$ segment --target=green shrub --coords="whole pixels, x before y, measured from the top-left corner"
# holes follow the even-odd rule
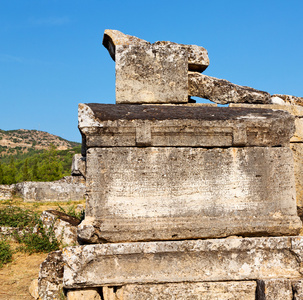
[[[0,267],[1,269],[3,265],[12,261],[12,255],[13,253],[11,249],[9,244],[8,244],[6,240],[2,240],[1,242],[0,240]]]
[[[42,252],[46,253],[57,250],[59,249],[59,243],[55,237],[54,233],[52,228],[48,230],[44,229],[41,223],[37,227],[37,232],[27,231],[23,231],[23,233],[21,234],[17,234],[15,235],[15,239],[21,244],[23,244],[17,249],[31,254],[33,253]]]
[[[37,213],[17,207],[12,206],[8,206],[0,210],[0,226],[5,226],[19,228],[30,227],[34,227],[37,223],[39,219],[39,217]]]

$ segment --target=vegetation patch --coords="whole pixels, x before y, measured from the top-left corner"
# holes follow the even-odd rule
[[[6,240],[0,240],[0,267],[1,269],[3,265],[12,261],[12,257],[13,253],[9,244]]]

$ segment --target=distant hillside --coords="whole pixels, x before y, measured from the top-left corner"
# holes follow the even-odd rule
[[[5,131],[0,129],[0,184],[11,184],[23,181],[52,181],[57,180],[65,176],[70,175],[72,159],[73,155],[81,152],[81,144],[68,141],[60,137],[45,132],[34,130],[28,130],[21,129]]]
[[[30,150],[39,150],[48,149],[52,143],[57,150],[68,150],[80,145],[80,144],[75,142],[71,142],[60,137],[46,132],[35,130],[20,129],[18,130],[10,130],[6,131],[0,129],[0,156],[15,154],[20,154],[28,152]]]

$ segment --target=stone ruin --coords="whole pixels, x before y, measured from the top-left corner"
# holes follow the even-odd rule
[[[51,253],[41,266],[39,278],[39,294],[42,299],[60,299],[63,291],[69,299],[137,300],[148,299],[303,299],[303,238],[299,234],[302,224],[297,212],[302,206],[301,158],[292,152],[302,153],[301,146],[302,139],[300,118],[303,114],[302,98],[280,95],[274,95],[201,74],[209,64],[208,53],[203,47],[165,42],[151,43],[115,30],[105,30],[103,43],[116,63],[116,105],[104,104],[79,104],[79,128],[83,138],[81,172],[86,178],[87,203],[85,219],[78,227],[78,241],[82,244]],[[206,98],[217,103],[236,103],[227,108],[214,105],[194,104],[190,96]]]

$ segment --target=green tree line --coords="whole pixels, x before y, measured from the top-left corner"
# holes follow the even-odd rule
[[[15,155],[12,155],[1,157],[0,164],[0,184],[11,184],[24,181],[52,181],[60,179],[65,176],[70,175],[71,171],[72,158],[74,154],[81,152],[81,145],[68,150],[57,150],[54,145],[51,145],[48,150],[34,152]]]

